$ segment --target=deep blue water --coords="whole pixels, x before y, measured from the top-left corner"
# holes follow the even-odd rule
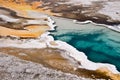
[[[59,18],[54,18],[55,21],[58,26],[56,29],[56,31],[52,32],[51,33],[56,40],[61,40],[66,42],[78,49],[78,50],[83,52],[87,55],[88,59],[94,62],[110,63],[111,64],[115,65],[120,72],[120,33],[118,33],[102,26],[97,26],[90,23],[91,24],[74,24],[71,20],[67,19],[60,18],[58,19]]]

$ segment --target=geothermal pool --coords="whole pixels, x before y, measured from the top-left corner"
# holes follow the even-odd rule
[[[53,20],[55,20],[57,26],[58,26],[55,31],[51,31],[51,36],[52,34],[56,41],[57,40],[61,40],[66,42],[73,46],[78,50],[83,52],[87,55],[88,59],[94,62],[109,63],[115,65],[120,72],[120,33],[113,31],[103,26],[97,25],[91,23],[85,24],[78,24],[72,23],[74,22],[70,19],[61,18],[53,17]]]

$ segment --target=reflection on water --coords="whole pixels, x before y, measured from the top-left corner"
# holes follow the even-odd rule
[[[55,21],[58,26],[55,32],[51,32],[51,33],[54,37],[55,39],[64,41],[70,44],[76,48],[80,51],[82,51],[87,55],[89,59],[95,62],[110,63],[116,65],[117,68],[120,72],[120,62],[119,64],[120,58],[120,34],[102,26],[97,26],[90,23],[91,24],[84,24],[86,25],[80,24],[74,24],[71,20],[60,18],[59,19],[54,17]]]

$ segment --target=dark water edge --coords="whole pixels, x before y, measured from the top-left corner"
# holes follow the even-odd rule
[[[120,37],[119,33],[116,32],[111,30],[104,27],[94,25],[88,24],[83,25],[77,24],[77,25],[73,23],[69,20],[68,21],[66,20],[62,19],[58,20],[58,19],[55,18],[56,23],[58,26],[55,31],[52,31],[51,34],[54,38],[56,40],[60,40],[64,41],[73,46],[78,50],[84,52],[88,58],[90,60],[94,62],[108,63],[112,64],[116,66],[118,71],[120,71],[120,65],[119,60],[120,62]],[[59,20],[63,20],[64,21],[61,21]],[[65,24],[65,20],[66,22]],[[68,23],[70,24],[67,24]]]

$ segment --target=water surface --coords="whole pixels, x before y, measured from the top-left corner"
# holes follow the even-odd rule
[[[73,21],[69,19],[68,19],[53,17],[56,22],[56,24],[58,27],[57,26],[56,31],[51,32],[51,33],[55,39],[56,40],[61,40],[66,42],[78,49],[78,50],[83,52],[87,55],[89,60],[96,62],[109,63],[115,65],[120,72],[120,61],[119,63],[120,59],[120,33],[113,31],[103,26],[101,26],[95,25],[91,23],[87,24],[77,24],[73,23]]]

